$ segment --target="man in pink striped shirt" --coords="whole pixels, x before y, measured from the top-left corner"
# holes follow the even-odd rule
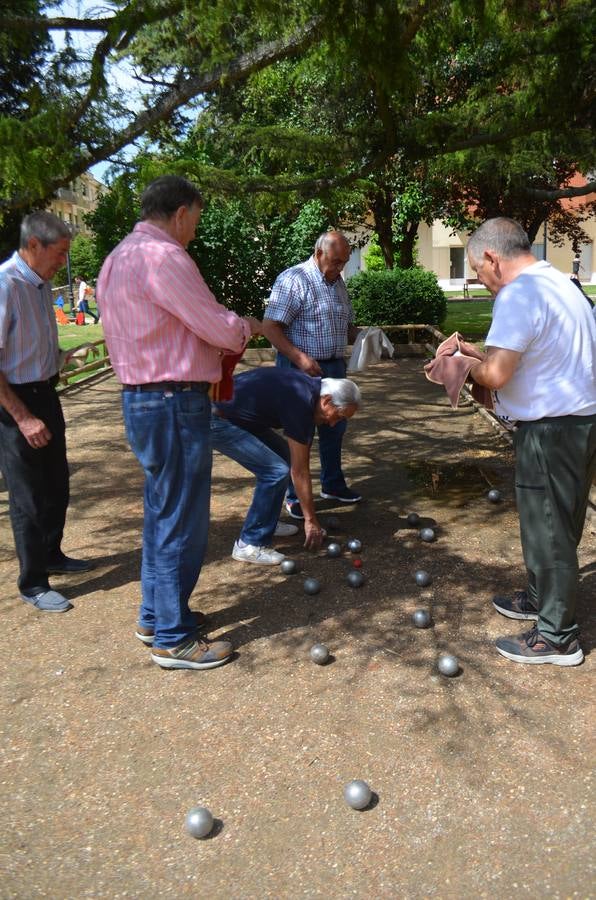
[[[127,438],[145,473],[143,547],[141,576],[142,600],[136,636],[145,644],[153,645],[152,660],[164,668],[211,668],[225,663],[234,652],[230,641],[210,642],[200,634],[206,617],[189,609],[188,601],[200,574],[207,543],[211,478],[210,403],[208,388],[220,380],[223,354],[241,352],[251,335],[259,332],[261,323],[254,318],[241,318],[218,303],[186,250],[196,231],[204,201],[195,186],[179,176],[164,176],[149,184],[141,198],[141,221],[105,260],[96,287],[110,360],[123,387],[122,401]]]

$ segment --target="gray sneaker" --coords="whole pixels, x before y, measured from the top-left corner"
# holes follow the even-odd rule
[[[502,596],[495,596],[492,601],[495,608],[499,613],[509,618],[524,620],[538,620],[538,610],[526,591],[516,591],[513,595],[508,597]]]
[[[43,590],[31,596],[21,594],[21,598],[26,602],[32,605],[39,610],[49,612],[65,612],[73,608],[73,605],[62,595],[56,591],[48,588],[47,590]]]
[[[152,660],[163,668],[174,669],[184,668],[189,669],[206,669],[220,666],[227,662],[232,656],[234,651],[232,643],[228,641],[219,641],[211,642],[205,638],[196,639],[192,638],[173,648],[153,648],[151,654]]]
[[[284,560],[285,556],[270,547],[249,545],[241,548],[235,541],[232,556],[235,560],[261,565],[279,565]]]
[[[136,626],[135,635],[145,646],[152,646],[154,639],[154,629],[140,625]],[[194,611],[193,614],[196,624],[196,632],[197,636],[206,630],[210,624],[209,619],[206,615],[199,611]]]

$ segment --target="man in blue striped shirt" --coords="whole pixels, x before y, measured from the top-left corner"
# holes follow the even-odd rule
[[[48,575],[78,573],[92,568],[89,563],[67,557],[62,551],[61,544],[69,496],[69,474],[66,456],[65,425],[60,402],[55,390],[58,379],[59,359],[58,337],[50,280],[65,263],[70,244],[70,229],[50,212],[35,212],[24,218],[21,227],[20,249],[0,266],[0,467],[9,493],[9,510],[20,570],[18,585],[22,599],[43,611],[64,612],[71,608],[70,601],[49,586]]]
[[[353,311],[341,273],[350,257],[350,246],[346,237],[339,231],[328,231],[320,236],[316,242],[313,256],[308,260],[281,273],[275,281],[264,315],[265,319],[271,320],[272,342],[278,351],[276,364],[281,367],[294,367],[312,376],[345,378],[346,372],[345,352],[348,343],[353,343],[358,332],[353,323]],[[318,425],[319,450],[321,465],[321,496],[326,499],[334,499],[347,503],[356,503],[362,498],[347,486],[341,464],[342,441],[348,423],[344,420],[334,426]],[[302,519],[303,515],[293,486],[290,481],[287,497],[287,508],[292,517]]]

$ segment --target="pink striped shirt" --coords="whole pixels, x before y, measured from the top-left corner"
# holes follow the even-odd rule
[[[221,378],[221,361],[224,353],[239,353],[251,335],[249,323],[218,303],[203,279],[198,268],[181,244],[161,229],[147,222],[140,222],[105,260],[97,282],[96,295],[111,363],[122,384],[136,384],[166,381],[207,381],[216,384]]]

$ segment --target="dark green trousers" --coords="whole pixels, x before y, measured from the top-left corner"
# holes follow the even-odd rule
[[[541,634],[556,645],[564,645],[579,632],[576,621],[576,598],[578,582],[577,548],[581,538],[585,520],[589,491],[596,472],[596,415],[554,417],[520,424],[515,434],[516,466],[516,493],[523,553],[528,575],[528,592],[537,605],[539,613],[538,628]]]

